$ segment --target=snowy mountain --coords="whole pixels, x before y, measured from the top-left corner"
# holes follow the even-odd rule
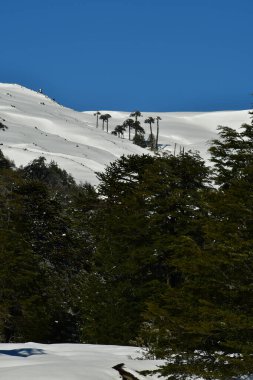
[[[40,156],[45,156],[48,161],[54,160],[60,166],[72,174],[77,181],[83,182],[87,181],[93,184],[97,183],[95,172],[103,170],[106,165],[123,155],[145,153],[146,151],[128,141],[126,133],[125,139],[121,139],[102,130],[100,119],[99,128],[96,128],[96,119],[93,111],[85,112],[78,112],[60,105],[43,94],[15,84],[0,84],[0,121],[9,128],[4,131],[0,129],[0,147],[5,155],[14,161],[17,166],[24,165]],[[188,149],[198,149],[205,158],[208,146],[207,141],[215,137],[217,125],[226,125],[237,128],[243,123],[249,121],[248,111],[232,111],[201,113],[144,113],[140,120],[148,136],[150,127],[142,122],[149,116],[160,116],[160,140],[161,148],[171,151],[178,150],[180,145]],[[112,116],[109,122],[109,131],[113,130],[116,125],[121,123],[129,117],[129,113],[125,112],[105,111],[99,111],[103,113],[108,113]],[[153,126],[154,133],[157,127]]]
[[[39,156],[45,156],[48,161],[54,160],[63,168],[73,175],[77,181],[96,183],[95,171],[102,171],[106,165],[123,155],[143,153],[143,149],[133,144],[126,139],[120,139],[99,129],[95,129],[95,118],[61,106],[44,95],[18,85],[6,84],[0,84],[0,121],[9,128],[4,131],[0,131],[0,147],[5,155],[14,160],[17,166],[26,164]]]

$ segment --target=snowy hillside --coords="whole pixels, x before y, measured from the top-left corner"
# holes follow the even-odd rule
[[[180,146],[185,148],[187,150],[198,150],[204,158],[207,158],[207,150],[209,146],[208,142],[217,137],[217,126],[221,125],[239,129],[242,123],[250,122],[250,118],[247,110],[240,111],[230,111],[208,112],[168,112],[158,113],[148,112],[150,113],[142,112],[143,117],[139,118],[148,135],[149,133],[149,125],[144,124],[144,120],[150,116],[154,118],[160,116],[162,120],[159,122],[160,128],[160,134],[159,142],[161,145],[161,149],[174,152],[176,143],[176,152],[179,152]],[[112,117],[111,126],[120,124],[129,117],[129,113],[124,112],[104,111],[102,113],[109,113]],[[84,113],[94,118],[93,112],[89,111]],[[153,128],[153,133],[156,133],[156,127],[154,123]]]
[[[32,160],[42,155],[46,157],[48,161],[54,160],[63,168],[73,175],[76,180],[83,182],[87,181],[93,184],[98,183],[94,172],[103,170],[106,165],[125,154],[141,154],[146,151],[127,140],[127,133],[124,140],[105,132],[101,128],[101,119],[99,123],[99,129],[95,127],[96,122],[93,111],[81,113],[62,106],[46,96],[18,85],[8,84],[0,84],[0,121],[9,128],[4,131],[0,130],[0,147],[5,155],[14,160],[17,166],[26,164]],[[231,111],[204,113],[144,113],[140,120],[148,136],[149,126],[143,122],[147,116],[160,116],[160,142],[165,149],[173,151],[176,143],[179,150],[179,144],[187,149],[198,149],[206,158],[207,141],[215,137],[217,125],[228,125],[232,127],[238,127],[243,123],[249,121],[248,111]],[[121,123],[130,116],[127,112],[101,111],[101,113],[109,113],[112,117],[109,121],[109,131],[113,130],[116,125]]]
[[[96,183],[95,171],[102,171],[106,165],[123,155],[143,153],[143,149],[133,144],[127,140],[119,139],[117,137],[95,128],[95,118],[61,106],[44,95],[25,88],[18,85],[6,84],[0,84],[0,121],[9,128],[5,131],[0,131],[0,147],[5,155],[14,160],[17,166],[26,164],[35,158],[44,155],[48,161],[54,160],[63,168],[73,175],[77,181]]]
[[[123,362],[132,371],[139,371],[155,369],[162,362],[149,360],[135,360],[140,354],[136,348],[131,347],[109,346],[70,344],[62,344],[46,345],[34,343],[26,343],[24,344],[0,344],[0,378],[4,380],[83,380],[120,380],[120,375],[112,367]],[[158,379],[158,376],[147,376],[145,379]],[[139,380],[144,378],[136,372]]]

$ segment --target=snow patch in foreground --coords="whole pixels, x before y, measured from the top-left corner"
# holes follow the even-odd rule
[[[155,369],[163,362],[152,360],[138,360],[137,358],[141,356],[140,351],[135,347],[130,347],[103,345],[73,344],[56,344],[48,345],[33,343],[17,344],[0,344],[0,379],[7,380],[91,380],[120,380],[120,375],[112,367],[120,363],[124,362],[129,369],[134,371],[151,370]],[[158,375],[144,377],[147,379],[158,379]]]

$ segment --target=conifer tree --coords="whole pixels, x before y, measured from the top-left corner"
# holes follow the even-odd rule
[[[156,118],[157,124],[157,128],[156,139],[155,146],[156,150],[158,150],[158,146],[159,132],[159,121],[162,120],[160,116],[157,116]]]
[[[200,239],[192,234],[187,237],[180,234],[180,239],[176,239],[170,247],[173,254],[171,262],[177,277],[176,283],[170,281],[160,294],[155,296],[148,304],[146,315],[146,321],[142,326],[140,337],[149,345],[150,354],[169,360],[161,373],[173,379],[184,379],[195,375],[207,379],[228,379],[246,376],[253,372],[252,355],[253,336],[252,331],[252,286],[253,282],[252,209],[252,178],[253,168],[251,138],[252,126],[243,124],[241,133],[227,127],[220,127],[220,138],[215,140],[210,150],[215,164],[215,180],[221,187],[210,191],[203,198],[205,207],[201,223],[195,232],[201,231]]]
[[[151,296],[159,293],[171,276],[171,281],[177,282],[177,274],[169,265],[171,252],[168,248],[177,234],[183,233],[201,241],[201,234],[198,229],[201,212],[199,210],[201,197],[197,190],[202,188],[207,171],[201,161],[198,165],[198,159],[193,156],[169,157],[153,157],[145,155],[124,157],[110,165],[105,172],[98,175],[101,180],[99,191],[104,200],[103,204],[97,215],[96,232],[95,272],[97,276],[92,276],[87,304],[94,305],[88,313],[89,317],[87,324],[92,323],[90,328],[85,330],[84,339],[96,339],[96,342],[103,343],[126,344],[136,336],[143,319],[142,315]],[[94,326],[99,326],[99,334],[95,333]],[[188,183],[189,178],[193,180],[194,185]],[[94,294],[92,288],[100,289]],[[88,335],[92,330],[92,336]],[[98,307],[102,303],[103,307]]]
[[[98,119],[101,114],[99,111],[98,111],[94,113],[94,116],[96,116],[96,128],[98,128]]]
[[[138,121],[138,117],[142,117],[143,116],[139,110],[137,110],[133,112],[130,115],[130,117],[134,117],[135,119],[134,130],[135,128],[135,137],[137,133],[138,126],[140,126],[140,123]]]
[[[134,120],[130,118],[128,118],[128,119],[124,121],[123,125],[127,128],[128,126],[128,136],[130,142],[131,139],[131,129],[135,128],[134,127]]]
[[[155,119],[152,117],[147,117],[149,118],[145,119],[144,123],[149,124],[150,128],[150,133],[148,141],[149,147],[150,145],[151,150],[154,150],[156,145],[155,140],[156,142],[155,137],[152,130],[152,124],[156,123],[155,122]]]
[[[107,116],[105,114],[101,114],[99,118],[100,119],[102,120],[102,128],[104,131],[104,124],[107,119]]]

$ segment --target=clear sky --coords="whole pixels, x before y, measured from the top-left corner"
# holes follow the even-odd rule
[[[7,0],[0,0],[1,27],[0,62],[0,82],[17,83],[36,90],[42,88],[44,92],[66,106],[79,110],[118,110],[129,111],[137,109],[144,111],[196,111],[248,109],[252,106],[253,78],[253,57],[252,38],[253,0]]]

